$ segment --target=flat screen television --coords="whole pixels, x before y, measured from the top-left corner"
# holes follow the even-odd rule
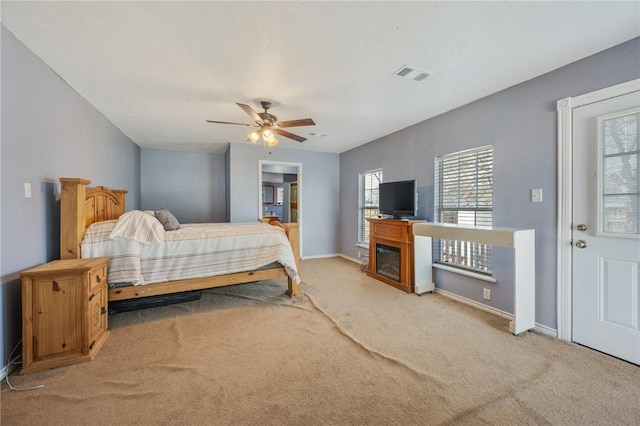
[[[381,183],[379,186],[379,214],[392,216],[396,218],[413,217],[417,215],[417,203],[416,180],[411,180]]]

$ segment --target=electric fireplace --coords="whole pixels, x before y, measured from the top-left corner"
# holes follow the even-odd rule
[[[400,281],[400,248],[378,243],[376,245],[376,273],[396,281]]]
[[[413,259],[414,258],[412,224],[424,222],[423,220],[401,220],[368,218],[369,227],[369,265],[367,275],[408,293],[414,292],[414,276]]]

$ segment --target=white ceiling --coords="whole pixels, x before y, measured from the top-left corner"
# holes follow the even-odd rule
[[[532,78],[640,35],[640,2],[241,2],[1,2],[2,23],[62,78],[141,147],[190,151],[225,152],[228,143],[246,143],[247,127],[205,123],[205,119],[252,123],[251,118],[234,103],[248,103],[260,112],[259,100],[270,100],[274,104],[270,112],[282,120],[312,117],[318,125],[286,129],[309,139],[302,144],[279,136],[279,146],[339,153]],[[415,66],[433,74],[420,84],[390,76],[403,65]],[[310,131],[327,136],[309,136]]]

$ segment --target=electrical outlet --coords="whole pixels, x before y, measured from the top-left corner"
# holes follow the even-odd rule
[[[29,182],[25,182],[27,183],[24,183],[24,197],[27,198],[31,198],[32,196],[31,185]]]
[[[490,292],[491,292],[489,288],[484,288],[483,291],[483,298],[487,300],[491,300],[491,296]]]

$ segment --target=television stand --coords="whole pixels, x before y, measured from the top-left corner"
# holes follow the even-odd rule
[[[414,252],[412,227],[414,223],[424,223],[424,220],[390,219],[367,219],[370,225],[369,246],[369,267],[367,275],[406,292],[410,293],[414,291]]]

